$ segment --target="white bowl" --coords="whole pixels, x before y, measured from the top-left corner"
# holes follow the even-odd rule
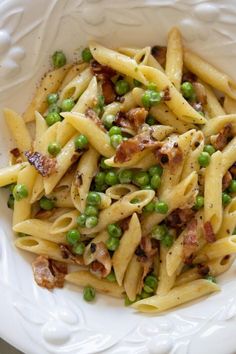
[[[31,256],[15,249],[13,245],[13,234],[11,230],[11,213],[6,207],[6,192],[1,190],[0,199],[2,206],[0,216],[0,336],[26,353],[40,354],[55,353],[108,353],[203,354],[226,354],[235,353],[236,343],[235,329],[236,323],[236,290],[235,267],[219,279],[223,292],[211,296],[160,316],[149,316],[135,313],[133,309],[123,307],[123,302],[100,295],[95,304],[84,303],[80,292],[69,286],[52,292],[39,288],[34,282],[30,264]],[[49,57],[57,49],[63,49],[71,59],[78,54],[89,38],[94,38],[109,46],[139,46],[161,44],[165,42],[167,31],[176,24],[182,31],[186,44],[211,62],[236,78],[235,62],[236,56],[236,4],[234,0],[211,1],[197,0],[113,0],[33,0],[2,0],[0,4],[1,21],[0,28],[0,108],[7,106],[21,112],[31,99],[36,83],[49,66]],[[10,145],[8,132],[1,118],[0,161],[2,167],[7,161],[7,153]]]

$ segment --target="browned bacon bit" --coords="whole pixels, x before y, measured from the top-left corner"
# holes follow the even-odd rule
[[[203,105],[207,104],[207,99],[206,90],[204,86],[199,82],[193,82],[194,92],[195,90],[196,95],[196,99],[199,104],[200,102],[202,106]]]
[[[114,160],[116,162],[125,162],[130,161],[132,157],[134,154],[144,150],[146,148],[154,147],[159,147],[161,143],[153,140],[150,135],[150,133],[146,134],[142,133],[138,135],[125,141],[122,141],[120,145],[118,146]]]
[[[169,87],[167,86],[163,91],[164,94],[163,99],[165,101],[170,101],[171,100],[170,91]]]
[[[185,81],[193,83],[197,81],[197,76],[194,74],[190,72],[185,72],[187,73],[184,73],[182,78],[182,82],[187,82]]]
[[[65,276],[67,273],[67,265],[64,263],[49,259],[45,256],[38,256],[32,263],[33,272],[36,283],[40,286],[48,289],[52,289],[56,287],[62,288],[64,284],[64,280]]]
[[[189,260],[192,260],[192,255],[193,253],[196,249],[198,245],[197,236],[197,221],[194,217],[188,224],[186,230],[186,232],[184,236],[183,245],[183,256],[184,262],[189,264]]]
[[[93,60],[90,63],[91,68],[94,75],[97,76],[98,79],[103,80],[109,78],[110,78],[116,74],[116,72],[111,68],[107,66],[104,66],[98,63],[97,61]]]
[[[128,230],[131,217],[126,217],[128,218],[123,219],[119,222],[119,226],[120,226],[123,232],[127,230]]]
[[[89,108],[89,109],[86,110],[85,115],[88,118],[94,121],[95,123],[101,130],[106,131],[102,123],[102,122],[97,115],[95,111]]]
[[[144,108],[134,108],[130,110],[126,113],[126,116],[131,123],[135,130],[138,130],[141,125],[144,124],[145,121],[148,114],[148,110],[147,112]]]
[[[228,144],[229,140],[229,139],[233,137],[232,130],[233,127],[231,123],[228,123],[222,128],[214,141],[212,141],[212,145],[218,150],[223,150],[226,145]]]
[[[20,157],[20,150],[17,148],[13,148],[15,149],[10,150],[10,153],[16,158]]]
[[[117,113],[115,117],[115,122],[114,120],[115,125],[128,129],[133,129],[133,127],[131,123],[126,117],[125,113],[120,111],[120,112]]]
[[[232,180],[232,176],[230,172],[228,170],[223,177],[222,182],[222,190],[224,191],[229,187]]]
[[[143,268],[143,272],[141,282],[141,288],[143,285],[143,281],[144,279],[151,269],[153,264],[154,258],[157,253],[158,249],[158,243],[156,240],[152,239],[149,237],[142,237],[140,244],[135,253],[138,257],[138,261],[142,263]]]
[[[112,264],[111,263],[111,258],[106,246],[103,242],[100,242],[96,243],[95,251],[93,253],[91,249],[91,255],[90,262],[92,263],[90,267],[90,271],[98,277],[103,278],[107,276],[110,273]]]
[[[116,98],[116,94],[114,88],[114,86],[111,80],[107,79],[102,83],[102,90],[105,102],[105,104],[108,104],[114,102]]]
[[[167,225],[173,228],[180,228],[187,224],[193,217],[195,213],[194,212],[193,210],[189,208],[187,209],[178,209],[180,208],[176,209],[167,217]]]
[[[198,273],[202,276],[206,276],[209,272],[210,271],[209,266],[208,266],[205,264],[199,264],[197,265]]]
[[[56,159],[47,157],[47,156],[42,154],[39,152],[34,152],[26,151],[25,154],[30,164],[34,166],[37,171],[44,177],[48,176],[54,173],[56,173],[56,166],[57,162]]]
[[[212,243],[216,241],[216,236],[214,232],[210,221],[208,221],[204,223],[204,232],[205,238],[208,243]]]
[[[62,244],[60,244],[60,248],[61,252],[63,258],[69,260],[73,263],[75,263],[79,265],[84,265],[84,263],[83,256],[75,255],[74,255],[66,245]]]
[[[234,178],[236,178],[236,161],[230,168],[230,170],[229,170],[231,174],[233,177]]]
[[[166,60],[166,56],[167,48],[165,46],[161,46],[155,45],[157,46],[153,46],[151,50],[151,53],[154,57],[159,63],[161,65],[164,67],[165,65]]]
[[[172,141],[168,141],[166,142],[162,142],[162,143],[154,152],[154,154],[158,161],[162,166],[168,163],[170,168],[173,172],[178,164],[182,161],[183,157],[182,151],[176,142]]]

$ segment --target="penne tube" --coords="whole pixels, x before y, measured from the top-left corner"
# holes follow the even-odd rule
[[[65,276],[65,280],[75,285],[82,287],[89,286],[87,285],[92,286],[95,290],[104,294],[107,295],[114,297],[121,298],[123,297],[124,289],[115,282],[109,282],[108,280],[104,279],[100,279],[93,275],[88,271],[83,270],[76,272],[70,273]]]
[[[218,116],[218,117],[208,120],[206,124],[203,128],[203,132],[206,138],[207,138],[220,132],[221,129],[224,128],[225,125],[231,123],[233,126],[233,132],[235,135],[236,131],[236,114],[230,114],[228,115]]]
[[[224,208],[223,213],[223,218],[221,226],[216,236],[218,238],[217,239],[226,237],[232,235],[234,230],[236,226],[236,197],[234,197],[230,203]]]
[[[96,77],[93,77],[90,82],[87,88],[82,94],[79,98],[76,104],[72,109],[73,112],[85,113],[85,111],[89,108],[94,106],[97,98],[98,89],[97,85],[97,81]]]
[[[71,67],[65,76],[62,83],[60,87],[60,91],[62,91],[71,81],[88,67],[88,64],[86,63],[81,63],[73,65]]]
[[[97,126],[95,122],[89,118],[86,118],[83,114],[77,113],[71,113],[67,112],[69,113],[63,113],[62,115],[68,123],[69,123],[77,130],[82,134],[84,134],[88,139],[91,145],[102,155],[106,157],[111,157],[115,152],[114,148],[110,145],[110,140],[108,134],[107,134]]]
[[[222,160],[223,170],[222,174],[225,175],[225,174],[228,170],[235,162],[236,141],[236,136],[235,136],[222,151]]]
[[[13,183],[17,182],[17,179],[20,172],[21,171],[28,166],[29,166],[28,162],[24,162],[20,163],[6,167],[0,168],[0,187],[3,187]]]
[[[141,300],[133,304],[132,307],[142,312],[153,313],[159,313],[164,311],[196,299],[209,294],[220,290],[219,286],[216,284],[207,280],[200,279],[189,283],[181,285],[172,289],[166,296],[155,295],[146,299]]]
[[[167,76],[172,83],[179,92],[182,78],[183,60],[183,54],[182,41],[181,34],[177,28],[173,27],[169,33],[168,36],[168,40],[166,57],[166,61],[165,72]]]
[[[236,85],[234,81],[227,75],[223,73],[207,62],[195,54],[186,49],[184,51],[184,64],[188,70],[196,75],[202,80],[209,84],[213,87],[223,92],[229,96],[234,99],[236,98]]]
[[[62,243],[67,243],[65,233],[61,233],[53,234],[49,233],[52,226],[52,223],[44,220],[34,219],[27,219],[13,226],[13,231],[26,234],[34,237],[50,241],[61,244]]]
[[[112,199],[117,200],[118,200],[122,197],[130,193],[134,192],[138,190],[138,188],[132,184],[117,184],[106,189],[106,195]]]
[[[32,192],[32,194],[30,202],[32,204],[34,203],[42,197],[44,193],[44,189],[43,178],[40,174],[37,174],[35,180]]]
[[[207,101],[206,105],[206,109],[209,117],[212,118],[219,116],[225,115],[225,112],[223,108],[217,98],[213,91],[207,84],[203,83],[203,84],[205,88]]]
[[[68,142],[77,132],[75,128],[70,124],[64,120],[61,122],[60,122],[57,128],[56,133],[56,142],[62,147],[64,147]]]
[[[185,159],[180,180],[182,180],[195,171],[198,172],[200,171],[200,166],[198,160],[199,154],[203,151],[204,147],[204,136],[202,132],[201,131],[197,131],[193,134],[189,150]]]
[[[236,114],[236,100],[226,95],[225,95],[223,107],[225,112],[228,114]]]
[[[35,134],[34,149],[35,151],[39,151],[40,145],[39,143],[40,139],[44,134],[48,128],[48,126],[44,118],[40,113],[36,111],[35,114]]]
[[[77,218],[79,215],[78,211],[76,210],[72,210],[74,211],[70,211],[67,213],[65,213],[57,218],[53,223],[51,226],[50,230],[49,230],[51,234],[53,234],[64,233],[77,226]]]
[[[127,295],[130,301],[135,301],[136,297],[137,293],[138,294],[141,281],[142,280],[143,268],[136,255],[133,255],[133,256],[127,268],[124,279],[124,288]]]
[[[96,244],[100,242],[101,242],[105,243],[108,239],[109,238],[109,234],[108,234],[107,230],[104,230],[102,231],[95,236],[97,237],[92,238],[91,242],[89,242],[87,246],[85,248],[83,255],[84,264],[87,265],[91,264],[94,260],[93,254],[91,251],[91,244]]]
[[[159,280],[157,289],[156,294],[160,296],[165,296],[171,289],[174,285],[176,276],[176,272],[174,272],[170,275],[168,274],[167,269],[167,260],[168,248],[165,247],[161,245],[160,248],[160,254],[159,273]]]
[[[89,229],[87,228],[81,228],[80,230],[82,234],[92,234],[100,231],[104,229],[108,224],[115,223],[131,215],[135,212],[140,213],[143,207],[149,203],[153,198],[156,192],[149,190],[140,190],[135,192],[128,194],[121,198],[116,202],[112,204],[109,208],[102,210],[99,215],[99,219],[98,224],[94,227]],[[132,203],[133,200],[137,201],[136,203]]]
[[[133,256],[135,251],[141,240],[141,230],[140,223],[138,217],[136,213],[134,213],[131,218],[129,224],[128,229],[124,233],[120,240],[119,248],[114,252],[112,259],[112,263],[117,282],[120,286],[122,285],[124,276],[128,266]]]
[[[74,204],[71,197],[70,188],[66,187],[59,187],[61,188],[57,188],[47,197],[50,199],[54,200],[55,206],[55,207],[60,208],[69,208],[73,209],[74,208]]]

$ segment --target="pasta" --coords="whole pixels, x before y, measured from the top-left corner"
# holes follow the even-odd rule
[[[8,107],[3,112],[13,140],[8,166],[0,168],[0,186],[5,188],[4,194],[8,194],[7,206],[13,210],[12,228],[16,236],[15,247],[36,255],[32,263],[34,278],[39,286],[50,289],[70,283],[83,288],[83,299],[92,302],[98,292],[122,299],[138,311],[150,313],[159,313],[220,290],[216,277],[230,269],[236,255],[236,83],[227,75],[184,47],[184,42],[178,28],[172,28],[167,39],[167,46],[109,49],[93,41],[81,53],[82,61],[68,65],[64,52],[56,51],[52,57],[53,69],[42,80],[33,99],[22,116]]]

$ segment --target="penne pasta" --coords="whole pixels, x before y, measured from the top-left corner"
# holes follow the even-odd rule
[[[166,61],[165,72],[167,76],[172,83],[178,91],[180,90],[180,86],[182,78],[183,60],[183,55],[182,40],[181,35],[179,31],[176,27],[173,27],[169,33],[168,38],[167,50],[166,57]]]
[[[11,166],[5,167],[0,169],[0,187],[3,187],[16,182],[18,178],[18,176],[20,172],[21,171],[29,165],[27,162],[23,162]]]

